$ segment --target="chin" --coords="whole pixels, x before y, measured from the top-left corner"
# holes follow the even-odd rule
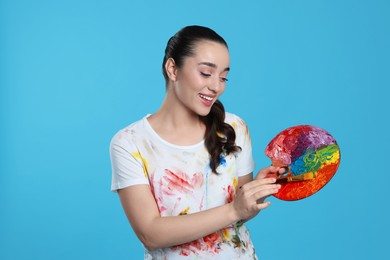
[[[196,114],[199,116],[208,116],[206,115],[210,114],[211,108],[211,106],[209,109],[205,108],[201,109],[195,109],[194,112]]]
[[[199,105],[197,104],[191,107],[187,107],[193,111],[193,113],[197,114],[199,116],[203,116],[203,117],[208,115],[210,112],[214,103],[213,104],[209,106],[205,106],[202,104]]]
[[[210,113],[211,109],[203,110],[205,109],[198,111],[197,110],[197,114],[200,116],[206,116]]]

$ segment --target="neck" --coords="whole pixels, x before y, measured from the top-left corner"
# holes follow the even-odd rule
[[[190,110],[173,97],[167,93],[160,109],[148,118],[148,120],[152,127],[161,138],[171,143],[179,145],[190,145],[195,144],[203,140],[205,131],[205,126],[197,114]]]
[[[169,87],[161,107],[154,115],[165,118],[164,124],[169,124],[176,128],[186,127],[190,127],[202,124],[198,114],[191,110],[182,103],[177,97],[173,90],[173,87]]]

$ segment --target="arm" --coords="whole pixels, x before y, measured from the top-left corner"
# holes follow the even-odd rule
[[[243,186],[245,184],[253,180],[253,173],[249,173],[249,174],[242,176],[238,178],[238,186],[239,188]]]
[[[185,243],[198,239],[225,227],[239,220],[239,216],[237,216],[232,208],[232,204],[228,204],[215,208],[197,213],[180,216],[161,217],[158,210],[155,200],[148,185],[137,185],[128,187],[119,191],[119,194],[123,208],[131,225],[138,237],[147,248],[151,249],[167,247]]]
[[[142,242],[147,248],[152,249],[167,247],[185,243],[198,239],[223,228],[242,219],[247,219],[253,217],[262,209],[269,205],[266,203],[257,203],[258,200],[276,192],[278,185],[274,184],[275,178],[269,178],[267,179],[256,180],[246,183],[239,191],[234,199],[231,203],[211,209],[192,214],[180,216],[161,217],[151,191],[148,185],[137,185],[128,187],[118,191],[121,201],[123,207],[128,219],[136,234]]]

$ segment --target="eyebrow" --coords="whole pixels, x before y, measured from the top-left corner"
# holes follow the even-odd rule
[[[197,64],[200,65],[205,65],[213,68],[217,68],[217,65],[213,63],[209,62],[201,62]],[[226,71],[230,71],[230,67],[227,67],[223,70]]]

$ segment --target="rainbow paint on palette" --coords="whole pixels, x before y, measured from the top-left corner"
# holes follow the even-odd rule
[[[327,184],[336,172],[340,163],[340,150],[336,141],[328,132],[321,128],[309,125],[301,125],[288,128],[281,132],[270,141],[265,150],[265,154],[272,160],[272,165],[286,167],[286,173],[278,177],[278,182],[282,184],[281,189],[274,196],[280,199],[289,201],[302,199],[312,195],[318,191]]]

